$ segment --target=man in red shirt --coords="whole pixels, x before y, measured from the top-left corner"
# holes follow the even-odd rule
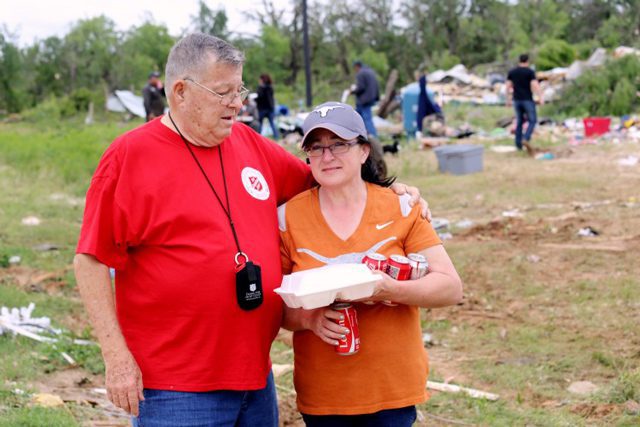
[[[107,394],[115,405],[136,416],[133,424],[147,427],[188,425],[277,426],[278,418],[275,390],[268,352],[282,320],[282,300],[272,291],[282,281],[276,207],[313,183],[308,167],[300,160],[235,119],[248,93],[242,82],[243,54],[225,41],[205,34],[190,34],[178,42],[169,53],[165,75],[170,112],[118,137],[105,152],[90,183],[82,228],[74,264],[79,290],[104,354]],[[108,268],[115,268],[115,301]]]

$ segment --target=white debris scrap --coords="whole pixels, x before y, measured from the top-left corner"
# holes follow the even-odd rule
[[[40,317],[36,318],[31,316],[35,308],[35,304],[32,302],[27,307],[11,308],[4,306],[0,307],[0,335],[11,333],[14,335],[22,335],[40,342],[55,343],[58,339],[38,334],[44,331],[48,333],[58,335],[63,330],[51,328],[51,319],[47,317]],[[80,345],[92,345],[96,343],[91,341],[74,339],[72,343]]]
[[[36,226],[40,225],[41,221],[38,217],[32,216],[29,216],[22,218],[21,222],[23,225],[30,226]]]
[[[4,306],[0,308],[0,335],[11,332],[15,335],[17,333],[12,326],[19,327],[24,330],[33,333],[41,332],[43,329],[47,330],[51,330],[51,320],[47,317],[32,318],[31,315],[35,308],[35,303],[30,303],[27,307],[13,308],[9,308]]]

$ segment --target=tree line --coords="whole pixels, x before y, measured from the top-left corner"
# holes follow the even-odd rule
[[[569,65],[573,60],[586,58],[597,47],[638,46],[640,42],[640,0],[308,0],[308,16],[314,95],[325,99],[338,96],[353,78],[352,61],[359,59],[368,64],[384,79],[393,68],[398,70],[400,84],[413,80],[413,70],[448,68],[458,63],[488,71],[504,71],[520,53],[529,52],[539,69]],[[83,108],[88,100],[101,100],[114,89],[129,89],[139,93],[151,70],[163,70],[169,50],[179,35],[172,35],[166,26],[155,22],[151,15],[144,22],[125,31],[117,31],[115,22],[105,15],[76,21],[64,37],[51,36],[21,48],[7,27],[0,28],[0,112],[13,113],[33,107],[49,99],[65,99],[70,110]],[[244,76],[247,87],[255,89],[258,75],[267,71],[274,77],[279,101],[293,102],[304,97],[304,82],[302,0],[291,0],[286,7],[278,8],[269,0],[262,0],[255,11],[246,12],[246,19],[259,24],[258,36],[249,36],[239,28],[230,29],[224,8],[212,9],[202,0],[184,32],[201,31],[227,39],[245,52],[247,59]]]

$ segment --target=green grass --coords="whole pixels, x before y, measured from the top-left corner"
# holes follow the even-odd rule
[[[62,409],[31,407],[23,407],[21,408],[15,408],[0,412],[0,427],[71,427],[80,425],[75,419],[71,413],[66,410]]]

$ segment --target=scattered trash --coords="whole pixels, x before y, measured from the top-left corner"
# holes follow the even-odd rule
[[[444,241],[445,240],[449,240],[453,238],[453,235],[449,232],[445,232],[443,233],[438,233],[439,238]]]
[[[474,223],[470,220],[469,219],[465,219],[460,221],[459,221],[454,225],[458,228],[464,229],[472,227]]]
[[[586,226],[588,227],[581,228],[577,233],[578,236],[583,237],[591,237],[598,236],[600,233],[596,230],[591,227],[592,226]]]
[[[434,344],[434,340],[432,334],[428,333],[423,333],[422,338],[423,344],[426,345],[432,345]]]
[[[628,156],[624,158],[620,159],[619,159],[617,163],[622,166],[633,166],[637,165],[640,159],[638,157],[631,155]]]
[[[531,254],[526,257],[526,258],[529,262],[533,263],[537,263],[541,261],[541,257],[537,255],[533,254]]]
[[[496,145],[488,147],[490,150],[497,153],[509,153],[516,152],[517,150],[515,146],[507,145]]]
[[[507,329],[505,328],[501,328],[499,334],[500,338],[503,340],[505,340],[507,336]]]
[[[524,217],[524,214],[520,212],[521,211],[517,208],[514,209],[506,211],[503,211],[502,214],[503,217],[512,218],[520,218]]]
[[[52,251],[59,250],[60,246],[54,244],[48,243],[44,243],[32,247],[34,250],[42,252]]]
[[[21,222],[23,225],[30,226],[36,226],[40,225],[41,221],[40,219],[34,216],[27,216],[29,217],[22,218]]]
[[[448,219],[442,218],[432,218],[431,224],[436,231],[440,230],[444,230],[448,229],[450,223]]]
[[[639,205],[635,197],[632,196],[628,198],[627,201],[622,203],[623,206],[629,208],[633,208],[638,206]]]
[[[625,410],[627,413],[632,415],[636,415],[640,414],[640,403],[637,402],[632,400],[628,400],[624,405]]]
[[[440,383],[431,381],[427,381],[427,388],[433,390],[444,392],[459,393],[464,393],[474,398],[483,398],[488,400],[495,401],[499,399],[499,395],[478,390],[445,383]]]
[[[44,407],[55,407],[64,406],[64,402],[60,396],[52,394],[46,393],[37,393],[32,395],[32,402],[37,405]]]
[[[8,262],[10,266],[15,266],[21,263],[21,258],[19,255],[15,255],[8,258]]]
[[[71,365],[76,365],[76,361],[67,353],[65,352],[61,352],[62,357]]]
[[[35,318],[30,316],[35,309],[35,305],[32,301],[27,307],[14,308],[10,308],[3,306],[0,309],[0,335],[11,332],[14,335],[21,335],[32,339],[41,342],[53,343],[58,342],[58,339],[37,334],[43,331],[53,335],[58,335],[62,333],[62,330],[52,328],[50,319],[46,317]],[[74,339],[72,342],[79,345],[95,345],[96,343],[86,340]]]
[[[549,152],[545,152],[543,153],[539,153],[534,156],[535,159],[538,160],[552,160],[556,157],[555,156],[553,153]]]
[[[579,382],[574,382],[570,384],[570,386],[566,389],[571,393],[580,395],[585,396],[592,394],[598,390],[598,386],[589,381],[577,381]]]

